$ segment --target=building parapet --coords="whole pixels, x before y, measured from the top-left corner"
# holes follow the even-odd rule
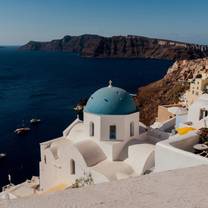
[[[105,183],[97,185],[94,185],[83,188],[67,190],[55,193],[41,195],[43,196],[25,198],[24,200],[20,199],[15,200],[5,201],[3,208],[24,208],[28,207],[32,208],[39,207],[61,208],[68,207],[74,207],[79,208],[83,207],[90,208],[106,207],[119,208],[129,207],[133,208],[140,207],[153,208],[194,207],[206,208],[208,203],[208,197],[207,199],[208,191],[207,187],[208,185],[208,178],[207,174],[208,170],[208,165],[200,166],[164,172],[156,173],[139,177],[131,178],[111,183]]]

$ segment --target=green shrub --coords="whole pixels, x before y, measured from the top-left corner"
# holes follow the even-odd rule
[[[94,179],[93,181],[92,174],[90,173],[86,173],[84,172],[83,176],[77,179],[76,179],[74,184],[72,184],[72,188],[78,188],[83,187],[94,184]]]

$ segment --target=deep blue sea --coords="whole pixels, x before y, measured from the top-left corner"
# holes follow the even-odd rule
[[[73,108],[81,98],[86,98],[98,88],[108,85],[109,79],[113,80],[113,85],[123,88],[132,93],[136,93],[138,87],[163,77],[172,62],[162,60],[128,59],[96,59],[82,58],[75,54],[60,52],[27,52],[19,51],[14,47],[0,48],[0,153],[3,152],[7,154],[7,158],[0,160],[0,187],[8,183],[7,175],[11,173],[12,182],[15,184],[31,178],[32,175],[38,175],[39,171],[38,165],[40,158],[39,143],[60,136],[69,123],[73,121],[76,117]],[[32,128],[31,132],[24,136],[18,136],[13,133],[15,129],[22,126],[23,120],[25,125],[30,127],[29,120],[34,117],[39,117],[42,121],[40,125]]]

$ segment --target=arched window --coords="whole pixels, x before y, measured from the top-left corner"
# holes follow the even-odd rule
[[[130,137],[134,136],[134,122],[131,122],[130,125]]]
[[[75,162],[72,158],[70,161],[70,174],[75,174]]]
[[[109,137],[110,135],[110,139],[116,139],[116,125],[111,125],[110,128],[110,134]]]
[[[47,163],[46,156],[45,154],[44,156],[44,163],[46,164]]]
[[[90,130],[89,128],[90,132],[90,136],[94,136],[94,123],[92,122],[90,122]]]

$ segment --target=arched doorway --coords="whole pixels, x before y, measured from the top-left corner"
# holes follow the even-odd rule
[[[71,175],[75,174],[75,162],[72,158],[70,161],[70,174],[73,174]]]

